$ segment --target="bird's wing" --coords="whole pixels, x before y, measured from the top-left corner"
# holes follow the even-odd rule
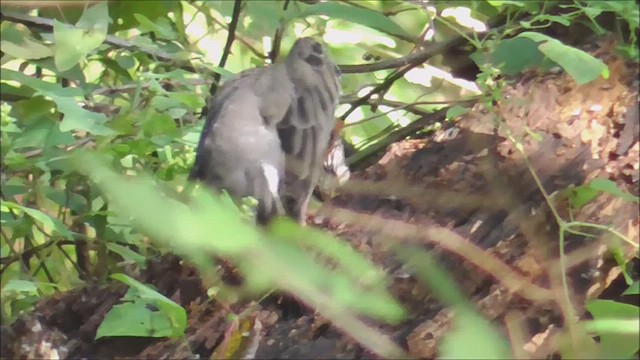
[[[251,196],[259,200],[258,215],[260,221],[264,222],[277,213],[284,213],[279,197],[279,188],[284,176],[284,155],[276,129],[275,124],[281,122],[292,98],[293,90],[286,91],[286,84],[277,84],[278,72],[277,68],[267,67],[245,71],[223,85],[218,91],[216,95],[208,100],[209,109],[199,142],[195,163],[190,174],[190,180],[200,180],[216,188],[226,190],[236,197]],[[279,95],[276,99],[265,94],[273,94],[276,87],[280,89]]]
[[[339,77],[335,65],[324,52],[320,44],[308,38],[298,40],[284,63],[289,81],[293,84],[295,96],[281,122],[277,124],[279,137],[286,156],[285,178],[282,199],[288,214],[302,222],[309,197],[319,178],[324,158],[335,122],[334,114],[340,93]]]

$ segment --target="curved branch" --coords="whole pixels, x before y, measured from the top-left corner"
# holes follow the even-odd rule
[[[414,64],[422,64],[432,57],[442,53],[449,48],[464,44],[465,40],[462,36],[458,36],[445,42],[434,44],[433,46],[429,45],[420,50],[399,58],[381,61],[369,64],[347,65],[339,65],[340,70],[345,74],[354,73],[363,73],[389,69],[393,69]]]

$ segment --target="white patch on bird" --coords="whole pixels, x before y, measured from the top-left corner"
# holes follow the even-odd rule
[[[348,181],[350,177],[350,171],[348,167],[344,165],[340,165],[336,170],[336,176],[338,180],[339,185],[342,185]]]
[[[273,165],[263,162],[260,163],[266,179],[269,190],[271,193],[277,196],[278,192],[279,184],[280,178],[279,180],[279,175],[277,169]]]

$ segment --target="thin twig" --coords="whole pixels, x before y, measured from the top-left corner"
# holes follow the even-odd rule
[[[235,35],[238,22],[241,10],[242,0],[235,0],[233,9],[232,18],[228,30],[228,34],[226,42],[218,67],[224,68],[231,51],[231,48],[235,39]],[[212,97],[215,94],[221,77],[221,73],[215,73],[213,79],[209,92]],[[207,114],[204,110],[202,114]]]
[[[271,63],[275,63],[279,55],[281,44],[282,37],[284,32],[285,25],[281,18],[278,28],[275,33],[273,40],[272,48],[269,54],[269,58]],[[290,1],[291,0],[285,0],[283,7],[283,12],[287,11]]]

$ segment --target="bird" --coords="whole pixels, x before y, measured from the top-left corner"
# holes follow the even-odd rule
[[[208,111],[198,144],[195,161],[189,176],[190,181],[198,181],[219,190],[225,189],[233,198],[254,197],[258,202],[256,219],[259,224],[266,224],[276,216],[286,215],[301,223],[305,222],[307,208],[312,192],[322,176],[332,176],[331,172],[340,172],[344,181],[344,151],[342,147],[332,148],[333,159],[326,159],[330,144],[336,138],[332,133],[336,127],[335,113],[341,91],[339,69],[329,56],[321,43],[309,37],[296,39],[288,55],[281,61],[262,67],[246,70],[227,80],[207,102]]]

